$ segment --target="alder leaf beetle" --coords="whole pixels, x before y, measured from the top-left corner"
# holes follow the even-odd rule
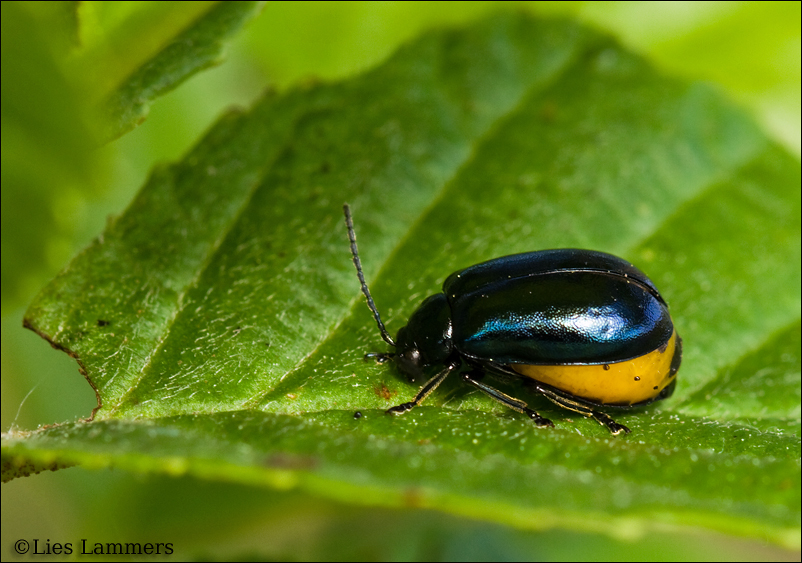
[[[424,384],[414,399],[385,411],[390,414],[402,414],[421,404],[452,372],[493,399],[530,417],[537,426],[553,426],[552,422],[528,407],[526,402],[508,395],[481,381],[487,373],[502,378],[524,378],[535,391],[561,407],[592,418],[615,434],[631,432],[598,408],[631,409],[671,396],[681,361],[682,342],[673,325],[668,308],[652,281],[628,261],[606,253],[579,249],[556,249],[509,255],[471,266],[450,275],[443,284],[443,292],[426,298],[392,340],[384,325],[364,279],[349,205],[343,205],[352,255],[361,287],[384,340],[397,351],[393,353],[372,353],[365,356],[383,362],[394,359],[399,370],[414,383],[437,366],[440,370]]]

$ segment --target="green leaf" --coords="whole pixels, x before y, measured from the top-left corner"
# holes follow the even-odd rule
[[[124,19],[118,14],[120,7],[103,5],[99,9],[93,4],[81,6],[79,16],[85,41],[90,44],[76,58],[75,69],[90,73],[94,96],[101,96],[105,129],[100,133],[103,138],[112,139],[120,136],[134,128],[145,119],[154,100],[174,88],[199,71],[219,63],[224,42],[260,11],[265,2],[226,1],[228,2],[132,3],[136,11]],[[120,25],[112,25],[117,18],[124,20]],[[103,21],[106,25],[98,25],[97,20]]]
[[[24,306],[39,287],[69,259],[73,252],[70,248],[71,227],[69,218],[80,214],[80,204],[88,193],[97,192],[93,182],[93,142],[88,128],[81,118],[81,104],[67,79],[61,72],[49,44],[57,34],[53,26],[45,31],[28,11],[33,5],[40,9],[43,4],[62,10],[67,3],[34,3],[4,2],[2,6],[2,109],[2,166],[2,304],[4,316],[13,308]],[[49,274],[41,272],[52,264]]]
[[[3,315],[25,305],[43,284],[66,263],[77,249],[97,233],[103,221],[89,216],[91,206],[108,193],[110,180],[102,152],[96,150],[99,140],[119,136],[143,121],[153,101],[198,71],[219,62],[224,42],[260,10],[259,2],[51,2],[10,2],[2,4],[2,291]],[[183,136],[172,131],[169,137],[175,141]]]
[[[699,526],[798,547],[800,518],[800,163],[765,138],[746,115],[707,86],[668,79],[606,37],[564,21],[501,15],[469,28],[426,35],[373,71],[352,80],[267,96],[248,112],[226,115],[182,162],[156,170],[129,209],[41,293],[26,314],[26,325],[75,357],[99,396],[94,420],[3,437],[4,479],[65,463],[174,474],[308,492],[355,504],[426,507],[536,530],[556,526],[629,538],[667,527]],[[553,407],[515,385],[501,386],[555,420],[556,429],[536,429],[529,420],[450,380],[420,407],[401,417],[384,416],[385,408],[408,400],[417,391],[389,366],[362,362],[363,353],[385,348],[358,291],[341,214],[343,201],[352,203],[366,276],[391,333],[455,270],[496,256],[542,248],[585,247],[620,254],[648,272],[670,304],[686,350],[675,396],[657,405],[617,417],[634,431],[615,438],[594,422]]]

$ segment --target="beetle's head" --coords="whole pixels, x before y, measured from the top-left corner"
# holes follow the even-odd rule
[[[367,354],[366,357],[372,357],[381,362],[394,357],[401,372],[406,375],[413,381],[422,376],[429,366],[441,364],[450,356],[453,350],[450,309],[445,295],[441,293],[427,298],[411,316],[407,325],[399,331],[396,343],[392,340],[381,320],[379,312],[374,303],[365,280],[358,252],[355,233],[349,205],[345,203],[343,207],[353,260],[361,287],[367,301],[368,306],[373,314],[382,337],[390,345],[396,347],[396,354]]]
[[[446,297],[442,292],[426,299],[411,316],[406,326],[400,329],[396,338],[396,353],[395,358],[399,370],[413,382],[422,377],[429,366],[443,364],[452,353],[453,349],[450,310]]]
[[[423,358],[420,351],[414,341],[409,338],[409,331],[404,327],[399,330],[396,338],[397,350],[395,358],[399,371],[408,377],[411,382],[414,382],[422,376],[427,364]]]

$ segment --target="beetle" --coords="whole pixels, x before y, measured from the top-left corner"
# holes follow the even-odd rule
[[[385,327],[364,278],[350,208],[343,205],[352,256],[362,290],[384,341],[396,349],[396,353],[370,353],[365,356],[383,362],[394,359],[400,372],[414,382],[440,365],[441,369],[424,384],[413,400],[391,408],[385,412],[400,415],[421,404],[452,372],[493,399],[531,418],[538,427],[554,426],[551,421],[528,407],[527,403],[483,383],[484,375],[521,379],[558,406],[592,418],[616,435],[631,430],[598,409],[632,409],[669,397],[674,391],[682,354],[682,341],[676,331],[666,303],[651,280],[631,263],[608,253],[578,249],[553,249],[503,256],[454,272],[444,281],[443,292],[425,298],[393,341]]]

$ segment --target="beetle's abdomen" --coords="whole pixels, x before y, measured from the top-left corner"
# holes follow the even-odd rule
[[[624,276],[596,272],[572,271],[550,273],[510,279],[502,279],[461,295],[447,294],[452,314],[454,347],[461,353],[471,358],[503,364],[550,365],[612,364],[643,356],[666,345],[674,332],[673,325],[665,304],[638,282]]]
[[[676,345],[677,336],[674,332],[667,345],[637,358],[622,362],[599,365],[561,365],[549,366],[514,364],[510,366],[516,372],[585,400],[603,405],[612,405],[623,406],[646,402],[656,398],[673,380],[677,370],[671,370],[675,355],[678,351]]]

